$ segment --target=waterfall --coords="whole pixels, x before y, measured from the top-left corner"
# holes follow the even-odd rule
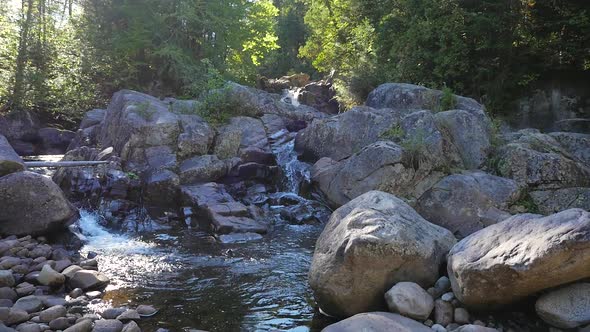
[[[293,88],[291,89],[284,89],[283,92],[281,100],[282,102],[293,105],[293,106],[297,107],[301,105],[299,101],[298,100],[301,90],[301,88]]]
[[[276,157],[277,163],[281,169],[285,178],[283,190],[290,193],[299,194],[301,184],[305,182],[309,182],[311,178],[310,171],[311,165],[298,160],[298,156],[294,149],[295,141],[294,134],[289,132],[285,129],[284,129],[270,136],[272,142],[272,150]]]

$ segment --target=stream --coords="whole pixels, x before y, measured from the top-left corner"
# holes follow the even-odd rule
[[[80,229],[88,241],[81,251],[84,256],[89,252],[96,252],[101,272],[105,273],[111,280],[103,299],[91,305],[91,310],[99,312],[110,306],[150,304],[161,310],[155,317],[140,322],[144,331],[154,331],[159,327],[177,331],[196,329],[215,331],[319,331],[329,323],[328,319],[317,312],[307,277],[315,243],[324,226],[320,221],[293,225],[282,218],[280,213],[284,206],[271,206],[271,214],[275,215],[272,231],[260,241],[230,244],[222,244],[211,235],[191,228],[165,227],[134,232],[128,231],[115,231],[104,227],[99,214],[91,210],[81,210]],[[293,147],[294,134],[283,131],[270,136],[272,148],[283,174],[283,180],[280,186],[284,192],[273,193],[274,196],[296,197],[306,204],[317,203],[298,196],[301,181],[309,179],[309,165],[299,161]]]

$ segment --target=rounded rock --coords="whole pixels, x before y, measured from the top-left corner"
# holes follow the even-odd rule
[[[553,326],[568,329],[577,327],[590,323],[590,283],[578,283],[560,288],[543,295],[537,301],[535,307],[537,314],[546,322]]]
[[[434,299],[424,289],[417,284],[412,282],[400,282],[395,285],[385,294],[385,298],[390,311],[418,320],[424,320],[429,317],[434,307]]]

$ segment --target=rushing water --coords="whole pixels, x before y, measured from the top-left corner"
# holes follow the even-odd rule
[[[221,244],[211,236],[197,230],[178,227],[133,233],[116,233],[101,226],[101,217],[94,212],[83,210],[81,214],[80,227],[88,242],[82,249],[83,253],[91,251],[98,253],[99,269],[112,279],[102,302],[92,305],[95,312],[111,306],[150,304],[161,310],[156,316],[142,322],[145,331],[154,331],[158,327],[179,331],[193,328],[211,331],[318,331],[326,324],[326,319],[317,313],[307,277],[315,242],[324,225],[318,223],[292,225],[281,219],[277,210],[273,230],[260,241],[237,244]],[[293,148],[293,138],[287,131],[271,136],[273,150],[285,176],[284,189],[290,196],[299,192],[299,183],[309,178],[309,165],[299,162]]]

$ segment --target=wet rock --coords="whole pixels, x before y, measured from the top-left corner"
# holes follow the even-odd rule
[[[570,329],[590,323],[590,283],[578,283],[560,288],[543,295],[537,301],[535,307],[537,314],[546,322],[556,327]]]
[[[434,302],[434,322],[443,326],[447,326],[453,322],[454,309],[451,303],[439,299]]]
[[[15,282],[15,280],[13,274],[11,270],[0,270],[0,287],[10,287],[14,286]]]
[[[418,200],[416,210],[425,218],[431,222],[448,229],[459,237],[465,237],[490,225],[504,220],[511,216],[507,211],[511,205],[517,202],[522,194],[521,187],[513,180],[495,176],[479,171],[451,175],[444,178],[421,196]]]
[[[81,321],[72,326],[65,329],[64,332],[88,332],[92,331],[92,327],[93,323],[91,319],[85,319]]]
[[[109,308],[105,310],[101,313],[101,316],[105,319],[114,319],[116,318],[125,312],[128,309],[121,307],[117,308]]]
[[[132,309],[128,309],[126,310],[118,316],[117,315],[116,319],[121,321],[124,322],[132,320],[138,320],[140,319],[140,315],[139,314],[136,310]]]
[[[0,232],[5,234],[24,235],[38,235],[63,228],[73,221],[76,211],[60,189],[51,179],[39,174],[30,172],[18,172],[0,178],[0,199],[3,203],[4,208],[0,210]]]
[[[309,275],[310,284],[319,305],[326,313],[336,316],[346,316],[386,307],[383,294],[396,283],[409,280],[424,286],[432,285],[438,278],[438,269],[445,259],[446,253],[456,241],[450,232],[425,220],[403,201],[392,195],[382,192],[372,191],[355,199],[334,212],[317,242]]]
[[[43,304],[41,300],[36,296],[30,295],[32,296],[29,296],[23,297],[17,300],[13,307],[14,309],[18,309],[23,310],[29,313],[37,312],[43,308]]]
[[[468,324],[469,325],[464,325],[453,331],[462,332],[499,332],[496,329],[478,325]]]
[[[14,150],[11,146],[8,141],[4,136],[0,134],[0,177],[11,173],[23,171],[25,168],[24,164],[22,160]]]
[[[52,269],[50,265],[44,265],[42,269],[37,278],[40,284],[52,287],[58,287],[64,284],[66,277],[62,274]]]
[[[92,331],[95,332],[118,332],[122,331],[123,327],[123,323],[121,321],[114,319],[108,319],[104,320],[100,320],[96,321],[94,327]]]
[[[245,215],[244,206],[240,203],[234,200],[232,196],[228,194],[223,185],[215,183],[207,183],[207,184],[192,186],[181,186],[182,204],[189,206],[194,207],[204,218],[210,222],[214,231],[220,234],[239,233],[266,233],[268,226],[257,220],[255,220]]]
[[[588,255],[590,239],[590,213],[580,209],[572,209],[545,217],[534,215],[517,215],[497,224],[488,227],[464,239],[454,246],[448,256],[448,273],[455,296],[468,307],[481,308],[488,308],[514,302],[542,290],[585,278],[590,277]]]
[[[220,242],[225,244],[238,243],[242,243],[255,241],[259,241],[263,239],[263,236],[259,234],[255,233],[234,233],[230,234],[225,234],[221,235],[218,237]]]
[[[65,317],[67,313],[67,311],[65,307],[61,305],[56,305],[58,306],[53,306],[40,312],[39,314],[39,318],[41,322],[48,323],[57,318],[61,317]]]
[[[423,288],[416,284],[411,282],[399,282],[384,294],[388,306],[391,311],[416,320],[424,320],[428,318],[434,307],[434,300]]]
[[[70,280],[69,279],[68,285],[73,288],[80,288],[84,290],[88,290],[99,289],[105,286],[110,282],[109,278],[104,275],[103,274],[93,270],[81,270],[76,272]]]
[[[331,325],[322,330],[322,332],[356,332],[365,330],[369,330],[373,332],[387,332],[391,331],[406,332],[431,332],[433,330],[413,320],[394,313],[380,312],[371,312],[369,313],[361,313]]]
[[[125,332],[141,332],[141,330],[138,325],[134,321],[130,321],[129,323],[124,326],[122,331]]]
[[[139,305],[136,309],[140,316],[145,317],[149,317],[155,315],[158,311],[157,309],[150,305]]]
[[[52,320],[49,324],[50,329],[55,330],[63,330],[67,329],[71,325],[67,317],[60,317]]]

